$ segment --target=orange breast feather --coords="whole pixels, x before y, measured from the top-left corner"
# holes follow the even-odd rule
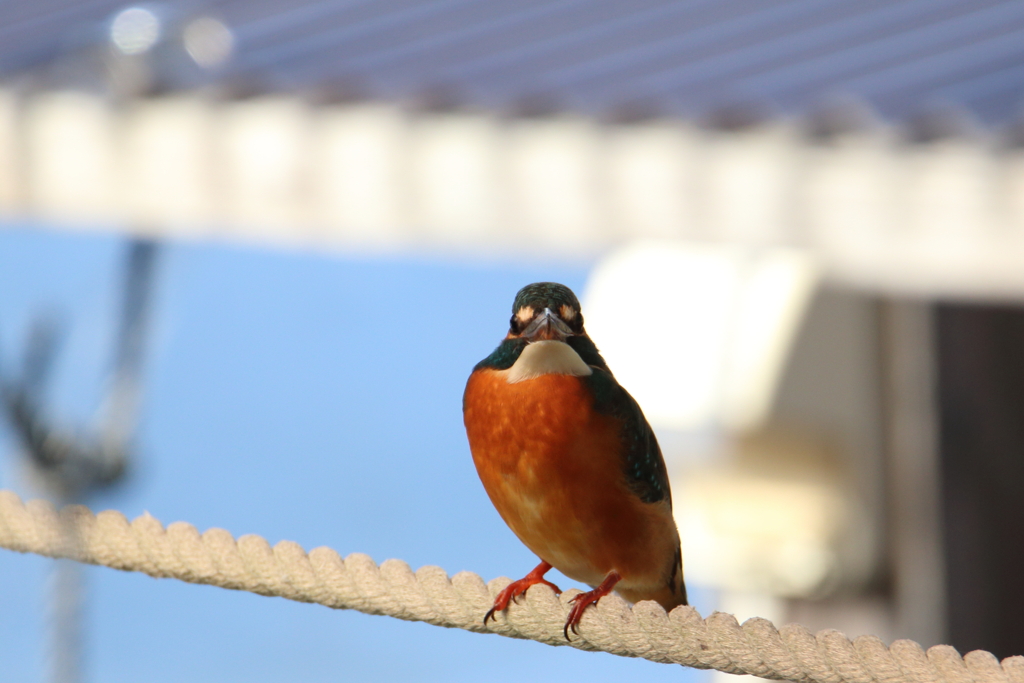
[[[529,549],[571,578],[595,586],[610,572],[616,571],[623,577],[618,590],[632,600],[663,588],[672,571],[678,539],[668,503],[645,504],[626,486],[621,455],[620,425],[614,418],[594,412],[593,401],[580,377],[550,374],[509,385],[502,370],[480,369],[471,376],[466,388],[464,417],[473,458],[483,485],[502,518]]]

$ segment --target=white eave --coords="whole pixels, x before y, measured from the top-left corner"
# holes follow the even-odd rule
[[[72,227],[98,226],[177,237],[228,239],[376,251],[428,250],[580,258],[635,239],[657,238],[805,248],[820,262],[826,281],[893,295],[1024,300],[1024,152],[959,138],[909,146],[882,129],[814,143],[783,123],[731,132],[708,131],[675,120],[613,126],[577,116],[511,119],[482,114],[412,111],[380,102],[314,106],[286,95],[220,102],[188,94],[141,100],[115,107],[100,97],[73,91],[45,91],[27,95],[0,89],[0,214],[6,222],[28,219]]]

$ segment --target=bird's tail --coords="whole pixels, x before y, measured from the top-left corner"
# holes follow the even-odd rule
[[[637,602],[641,600],[653,600],[659,603],[667,612],[678,606],[688,604],[686,590],[683,577],[681,550],[677,547],[670,576],[667,582],[656,590],[639,590],[617,589],[620,595],[631,602]]]
[[[659,603],[668,611],[679,605],[687,605],[687,594],[683,574],[681,547],[677,546],[674,560],[673,569],[667,587],[667,594],[664,601],[658,600]]]

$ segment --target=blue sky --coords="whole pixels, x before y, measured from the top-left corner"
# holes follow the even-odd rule
[[[146,372],[146,392],[138,455],[131,478],[120,490],[88,501],[93,509],[117,508],[131,518],[148,511],[166,524],[178,520],[266,538],[369,554],[379,562],[395,556],[416,567],[426,564],[477,572],[485,578],[523,575],[537,563],[494,512],[474,472],[461,421],[461,395],[468,372],[503,337],[514,292],[533,280],[558,280],[581,292],[587,265],[488,263],[421,258],[372,258],[194,243],[171,243],[161,250]],[[690,680],[707,675],[682,668],[453,630],[91,567],[87,571],[88,681],[355,681]],[[56,312],[68,327],[49,395],[60,419],[84,424],[97,411],[109,362],[125,242],[115,235],[50,232],[7,225],[0,231],[0,358],[8,370],[21,351],[28,322],[40,309]],[[0,551],[0,678],[12,683],[42,679],[46,559]],[[0,425],[0,486],[30,497],[9,430]]]

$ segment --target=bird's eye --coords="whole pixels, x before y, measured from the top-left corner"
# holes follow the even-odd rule
[[[517,334],[520,332],[520,328],[518,319],[516,315],[513,315],[510,320],[510,329],[512,333]]]

